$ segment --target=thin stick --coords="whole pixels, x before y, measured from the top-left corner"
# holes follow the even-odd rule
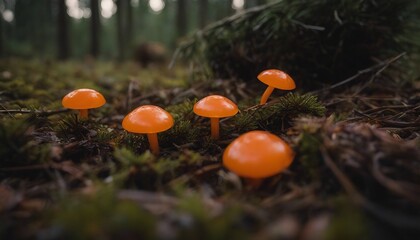
[[[168,204],[174,206],[178,204],[178,199],[167,195],[161,194],[157,194],[153,192],[142,191],[138,190],[122,190],[118,191],[117,196],[120,199],[131,200],[142,204],[147,203],[157,203]]]
[[[323,157],[324,161],[326,165],[333,173],[350,197],[356,204],[362,207],[379,219],[386,222],[398,227],[405,229],[420,229],[420,218],[414,217],[408,217],[391,210],[375,205],[361,194],[358,191],[347,176],[343,173],[330,157],[325,147],[320,147],[320,151]]]
[[[64,113],[70,111],[69,109],[48,110],[46,111],[32,110],[14,109],[10,110],[4,109],[6,110],[0,110],[0,114],[16,114],[20,113],[21,114],[38,114],[44,116],[48,116],[56,114]]]
[[[325,91],[334,89],[350,82],[356,79],[360,76],[367,73],[371,72],[379,68],[379,71],[374,75],[376,76],[386,69],[389,65],[395,62],[407,54],[404,52],[388,60],[381,62],[380,63],[368,68],[358,71],[358,73],[340,82],[325,88],[311,92],[309,93],[313,94],[318,93]]]
[[[364,205],[366,204],[366,200],[358,191],[347,177],[342,172],[334,162],[329,155],[327,151],[324,147],[321,147],[320,150],[323,157],[324,161],[327,166],[333,173],[344,188],[346,191],[350,196],[357,204]]]

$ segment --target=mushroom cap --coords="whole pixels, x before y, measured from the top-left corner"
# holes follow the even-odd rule
[[[210,95],[200,100],[195,104],[193,109],[194,113],[200,116],[212,118],[218,118],[234,116],[239,110],[236,104],[229,99],[225,97],[218,95]]]
[[[172,115],[163,109],[157,106],[151,105],[145,105],[139,107],[135,109],[126,116],[123,120],[122,124],[123,128],[129,132],[138,133],[156,133],[165,131],[169,129],[174,125],[174,121]]]
[[[286,73],[280,70],[274,69],[270,69],[264,71],[260,73],[257,77],[259,80],[267,85],[272,86],[272,87],[284,90],[292,90],[296,88],[296,86],[294,80]]]
[[[67,94],[62,100],[62,104],[65,108],[74,109],[89,109],[96,108],[100,107],[106,103],[106,101],[102,94],[92,89],[77,89]]]
[[[277,136],[265,131],[251,131],[240,136],[231,143],[228,146],[225,150],[223,156],[223,162],[224,166],[241,177],[256,178],[256,179],[269,177],[279,173],[290,165],[294,157],[294,152],[287,143]]]

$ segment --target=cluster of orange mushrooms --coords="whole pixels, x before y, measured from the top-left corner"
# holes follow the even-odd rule
[[[264,178],[270,177],[279,173],[288,167],[291,163],[294,157],[294,152],[286,142],[277,136],[265,131],[251,131],[240,136],[228,145],[223,154],[223,163],[226,168],[238,175],[248,180],[251,185],[258,186]],[[174,120],[170,113],[157,106],[151,105],[146,105],[136,108],[123,119],[122,126],[126,131],[141,134],[147,134],[148,139],[151,151],[154,155],[159,155],[158,133],[170,129],[174,124]],[[239,110],[236,104],[227,98],[219,95],[210,95],[198,101],[193,108],[194,113],[200,116],[210,118],[211,132],[211,136],[214,140],[219,138],[219,119],[236,115]],[[67,94],[62,101],[63,106],[70,109],[78,110],[80,118],[88,118],[88,110],[100,107],[106,103],[105,98],[97,91],[90,89],[78,89]],[[269,69],[260,73],[257,78],[262,82],[266,84],[267,88],[261,97],[260,104],[265,104],[275,88],[283,90],[291,90],[295,88],[295,84],[292,78],[284,72],[276,69]]]

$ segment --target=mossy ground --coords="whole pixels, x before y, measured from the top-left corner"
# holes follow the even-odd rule
[[[395,81],[395,77],[376,76],[379,80],[341,90],[336,89],[322,92],[317,95],[304,94],[304,89],[291,93],[276,91],[267,105],[257,106],[259,96],[265,88],[258,82],[248,83],[232,80],[188,80],[189,74],[181,67],[174,69],[142,69],[131,63],[119,64],[95,62],[70,63],[12,60],[0,61],[0,239],[292,239],[411,239],[420,233],[420,154],[418,146],[419,126],[419,96],[414,81]],[[223,168],[221,158],[224,148],[240,134],[257,129],[270,131],[289,142],[297,154],[291,167],[283,173],[265,180],[259,189],[250,189],[235,175]],[[150,154],[146,137],[125,132],[121,126],[122,119],[130,110],[144,104],[153,104],[165,108],[174,116],[175,124],[173,128],[159,135],[161,154],[158,158]],[[195,115],[191,110],[196,100],[210,94],[221,94],[237,102],[241,110],[238,115],[221,121],[221,139],[216,141],[209,138],[209,121]],[[67,93],[79,87],[93,88],[103,93],[107,100],[106,106],[91,111],[90,120],[79,120],[75,112],[61,109],[61,98]]]

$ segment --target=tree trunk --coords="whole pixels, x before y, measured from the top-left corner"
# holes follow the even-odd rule
[[[66,5],[65,0],[59,0],[58,3],[58,18],[57,23],[58,23],[57,27],[58,27],[57,31],[58,49],[58,57],[60,60],[64,60],[68,58],[69,56],[69,39],[68,26],[67,9]]]
[[[187,33],[187,17],[186,8],[187,0],[178,0],[177,3],[177,18],[176,22],[177,26],[177,34],[178,38],[185,36]]]
[[[50,8],[49,9],[50,0],[40,0],[39,3],[32,8],[33,12],[38,13],[38,15],[34,14],[31,17],[31,19],[34,19],[35,29],[38,30],[34,32],[34,45],[36,50],[36,54],[44,58],[47,54],[48,44],[48,36],[47,32],[48,20],[48,16]]]
[[[248,9],[246,8],[251,8],[256,6],[264,4],[265,1],[263,0],[246,0],[245,3],[245,8]]]
[[[133,36],[135,35],[133,26],[134,18],[133,12],[133,8],[130,2],[130,0],[127,4],[127,35],[127,46],[129,50],[131,50],[133,45]]]
[[[4,55],[3,42],[3,19],[4,18],[0,17],[0,58]]]
[[[56,17],[54,15],[56,7],[55,4],[57,3],[53,0],[48,0],[47,3],[46,12],[46,16],[44,24],[45,31],[44,34],[44,39],[47,39],[47,43],[48,43],[46,47],[46,52],[47,56],[51,57],[51,55],[54,51],[54,47],[53,47],[55,42],[54,39],[51,38],[52,31],[51,27],[51,23],[55,22],[56,21],[54,17]]]
[[[97,0],[90,0],[91,16],[91,34],[90,49],[90,53],[92,57],[96,58],[99,56],[100,42],[99,38],[100,34],[100,24],[99,5],[99,1]]]
[[[207,24],[208,18],[208,0],[200,0],[199,3],[199,12],[198,10],[199,16],[199,25],[202,30]]]
[[[227,16],[229,16],[235,13],[232,7],[233,1],[234,0],[229,0],[225,1],[227,2],[226,10],[227,14]]]
[[[254,1],[252,0],[245,0],[244,9],[246,9],[250,8],[254,6]]]
[[[116,1],[117,7],[117,32],[118,52],[118,60],[121,61],[125,59],[125,31],[125,20],[124,22],[125,11],[124,11],[127,0],[118,0]]]
[[[260,6],[258,5],[263,5],[267,3],[267,1],[265,0],[257,0],[257,5]]]

